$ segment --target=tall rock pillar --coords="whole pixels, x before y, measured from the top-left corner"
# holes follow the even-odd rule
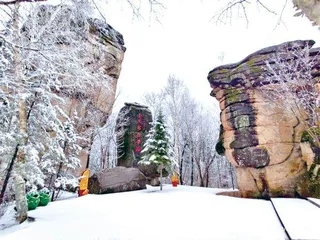
[[[271,103],[259,90],[267,72],[266,62],[272,64],[271,55],[284,48],[290,51],[296,46],[303,47],[309,45],[310,47],[315,43],[311,41],[296,41],[281,44],[276,46],[266,48],[250,55],[239,63],[220,66],[209,72],[208,78],[212,90],[211,95],[217,99],[220,103],[223,138],[223,145],[226,157],[236,168],[239,189],[243,196],[256,197],[267,196],[293,196],[305,193],[307,178],[307,165],[303,158],[300,145],[301,137],[304,127],[299,119],[292,112]],[[283,61],[289,61],[285,55]]]
[[[118,158],[118,162],[117,166],[130,167],[137,167],[138,160],[139,162],[142,156],[141,151],[143,150],[143,146],[146,141],[148,133],[151,127],[152,119],[152,114],[148,107],[141,105],[137,103],[125,103],[125,105],[120,111],[117,120],[116,130],[117,132],[117,143],[118,145],[117,150]]]

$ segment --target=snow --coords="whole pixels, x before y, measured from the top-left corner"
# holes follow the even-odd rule
[[[181,186],[174,188],[170,185],[164,185],[164,190],[160,192],[159,187],[149,187],[145,190],[105,195],[88,195],[83,197],[54,202],[45,207],[39,207],[35,210],[28,212],[30,216],[36,218],[35,222],[23,224],[6,229],[0,232],[0,239],[7,240],[31,239],[36,240],[70,239],[87,240],[118,239],[145,240],[156,239],[220,239],[243,239],[247,240],[254,239],[266,239],[270,240],[285,239],[285,235],[269,201],[236,198],[214,195],[221,190],[216,189]]]
[[[79,195],[76,193],[69,192],[62,190],[61,190],[58,195],[58,197],[56,201],[64,200],[72,198],[75,198]]]
[[[289,234],[292,239],[320,239],[319,221],[320,213],[320,208],[319,208],[307,201],[302,199],[296,199],[276,198],[272,199],[272,200],[277,210],[279,215],[283,222]]]
[[[310,200],[316,204],[320,205],[320,199],[314,198],[309,198],[309,200]]]
[[[3,216],[0,219],[0,230],[4,230],[3,229],[14,225],[18,223],[17,222],[15,219],[14,214],[15,216],[14,204],[10,204],[9,206],[6,206]],[[1,237],[1,233],[0,235]]]

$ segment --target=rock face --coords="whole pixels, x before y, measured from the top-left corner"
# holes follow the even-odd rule
[[[283,48],[291,50],[295,46],[303,47],[313,45],[314,41],[296,41],[281,44],[276,46],[266,48],[250,55],[238,63],[218,67],[209,72],[208,79],[212,88],[211,95],[217,99],[220,104],[223,139],[223,145],[226,157],[236,168],[239,188],[243,195],[260,196],[266,195],[271,196],[293,196],[298,192],[306,195],[307,165],[303,158],[300,143],[304,126],[292,112],[273,105],[262,95],[259,89],[266,73],[266,62],[270,62],[271,55]],[[310,50],[310,55],[318,53],[318,49]],[[288,61],[285,55],[283,60]]]
[[[115,193],[120,192],[130,191],[137,190],[146,189],[146,178],[138,169],[134,168],[116,167],[117,168],[107,169],[95,174],[89,178],[89,192],[95,194]]]
[[[36,11],[38,16],[39,28],[52,20],[52,14],[57,12],[53,19],[55,28],[60,30],[65,28],[64,23],[69,21],[71,35],[78,39],[82,39],[84,43],[82,47],[84,52],[82,60],[87,67],[94,73],[101,73],[102,79],[99,79],[101,85],[92,85],[92,88],[88,87],[86,92],[75,92],[71,94],[67,93],[62,90],[55,93],[65,101],[58,104],[71,119],[76,111],[79,120],[77,124],[77,133],[85,139],[78,144],[84,149],[79,156],[81,163],[81,168],[77,169],[75,174],[79,176],[86,167],[88,156],[88,149],[90,148],[92,141],[90,134],[93,128],[104,125],[108,117],[111,113],[115,99],[117,84],[125,51],[123,36],[103,20],[92,18],[85,19],[74,17],[80,14],[75,13],[76,9],[68,5],[59,5],[55,6],[49,5],[40,5]],[[65,38],[61,37],[61,42],[57,43],[63,48],[71,48]],[[33,22],[27,21],[23,26],[22,31],[28,34],[28,29],[32,26]]]
[[[117,120],[117,125],[116,125],[118,136],[117,134],[118,150],[118,166],[131,167],[137,167],[137,163],[141,160],[141,153],[144,144],[146,140],[146,136],[151,128],[152,115],[148,107],[135,103],[125,103],[125,107],[120,110]]]
[[[293,3],[295,8],[298,9],[298,13],[294,15],[296,16],[305,15],[313,24],[314,25],[320,25],[320,2],[318,1],[308,1],[296,0],[292,0]]]

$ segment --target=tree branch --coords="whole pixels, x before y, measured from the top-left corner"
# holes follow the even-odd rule
[[[18,3],[27,2],[31,3],[34,2],[38,2],[47,1],[45,0],[12,0],[10,1],[0,1],[0,5],[10,5]]]

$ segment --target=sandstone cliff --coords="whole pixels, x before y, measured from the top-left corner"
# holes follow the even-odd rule
[[[56,43],[63,50],[74,47],[65,36],[77,39],[77,41],[83,43],[81,46],[83,53],[79,60],[83,62],[84,66],[95,76],[97,76],[96,82],[91,85],[87,82],[82,83],[87,87],[83,88],[68,89],[62,88],[58,89],[54,89],[54,92],[65,101],[57,103],[66,114],[72,119],[76,112],[76,130],[83,140],[79,143],[83,150],[80,154],[81,168],[76,170],[76,175],[79,175],[85,168],[87,164],[89,150],[93,141],[95,128],[103,126],[111,113],[113,108],[117,86],[125,51],[123,36],[111,26],[101,19],[91,18],[84,19],[81,17],[74,17],[79,15],[78,9],[65,5],[51,6],[53,5],[42,5],[35,11],[38,15],[37,22],[39,29],[52,21],[51,25],[54,25],[50,31],[44,33],[46,40],[52,34],[60,41]],[[34,28],[34,20],[25,22],[22,30],[27,36],[29,29]],[[52,33],[55,29],[58,31],[65,29],[70,32],[59,37]],[[69,83],[68,77],[62,77],[60,81]],[[70,82],[71,87],[74,82]]]
[[[293,50],[298,47],[312,46],[315,41],[294,41],[263,49],[250,55],[239,63],[226,65],[218,67],[209,72],[208,79],[212,88],[211,95],[220,102],[221,114],[223,147],[227,158],[236,168],[239,188],[243,195],[258,196],[293,196],[297,193],[306,194],[307,174],[307,164],[303,157],[300,143],[302,134],[305,129],[299,118],[292,112],[271,103],[258,89],[265,84],[264,77],[267,73],[266,63],[274,64],[271,60],[271,55],[282,49]],[[307,146],[303,146],[303,150],[309,160],[312,155]],[[319,49],[309,51],[311,58],[318,54]],[[291,57],[284,55],[282,61],[290,61]]]

